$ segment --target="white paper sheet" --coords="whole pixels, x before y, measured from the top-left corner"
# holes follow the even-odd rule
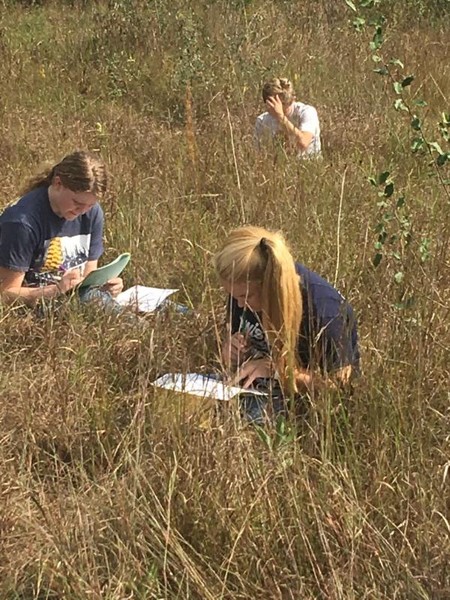
[[[244,393],[264,396],[264,393],[233,386],[229,386],[213,378],[199,374],[193,373],[184,374],[178,373],[173,374],[166,374],[157,379],[153,384],[154,386],[166,389],[185,393],[201,397],[219,400],[229,400],[239,394]]]
[[[115,299],[118,303],[124,306],[129,306],[140,312],[153,312],[172,294],[179,290],[177,289],[165,289],[149,287],[140,285],[136,285],[119,294]]]

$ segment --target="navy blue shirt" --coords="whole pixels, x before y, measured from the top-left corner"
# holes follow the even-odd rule
[[[300,366],[312,369],[319,369],[323,372],[330,372],[352,364],[358,371],[360,355],[359,353],[356,318],[350,305],[333,286],[319,275],[300,264],[296,264],[296,270],[299,276],[303,307],[303,314],[298,337],[297,356]],[[232,297],[229,306],[229,319],[232,333],[240,331],[249,337],[251,346],[260,352],[267,354],[269,350],[266,336],[261,323],[260,316],[247,308],[240,308],[236,300]]]
[[[103,211],[97,203],[86,213],[70,221],[56,215],[51,208],[48,195],[48,188],[40,187],[26,194],[15,204],[5,209],[0,218],[0,266],[14,271],[25,272],[25,285],[40,285],[53,282],[52,275],[78,265],[82,265],[89,261],[98,259],[103,251],[102,237],[103,233]]]

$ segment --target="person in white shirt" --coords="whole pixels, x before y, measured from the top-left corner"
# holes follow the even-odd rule
[[[295,100],[295,95],[291,81],[286,78],[275,78],[263,84],[262,95],[267,111],[257,117],[255,127],[255,141],[258,148],[280,136],[284,136],[287,148],[295,153],[301,158],[309,158],[321,156],[320,127],[317,111],[314,107]]]

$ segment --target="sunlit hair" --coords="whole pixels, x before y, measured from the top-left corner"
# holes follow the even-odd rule
[[[269,231],[261,227],[247,226],[232,231],[225,240],[221,249],[215,256],[214,262],[216,271],[220,279],[227,282],[232,287],[234,283],[256,283],[261,285],[262,324],[267,336],[273,360],[282,383],[291,392],[295,392],[294,370],[297,366],[296,349],[302,315],[302,301],[299,283],[299,277],[296,271],[293,257],[281,233]]]
[[[290,105],[295,99],[295,93],[292,84],[290,80],[286,78],[274,78],[264,83],[262,90],[262,96],[265,103],[269,97],[278,96],[284,105]]]
[[[101,158],[96,155],[83,151],[77,151],[65,157],[57,164],[47,164],[35,175],[28,180],[21,191],[21,196],[39,187],[49,187],[52,183],[55,176],[59,177],[63,186],[74,192],[91,192],[98,197],[102,197],[106,191],[108,182],[108,177],[106,167]]]

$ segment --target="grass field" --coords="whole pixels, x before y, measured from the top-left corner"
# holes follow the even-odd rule
[[[450,385],[450,263],[449,160],[437,158],[450,150],[442,114],[450,109],[450,3],[445,0],[385,0],[355,12],[342,0],[211,0],[24,1],[0,0],[0,151],[1,207],[13,201],[24,179],[44,160],[58,158],[80,147],[100,152],[109,165],[113,184],[104,205],[106,216],[105,261],[126,250],[133,254],[124,282],[181,288],[177,299],[196,308],[196,317],[171,314],[137,325],[69,305],[45,319],[0,305],[1,336],[0,415],[0,599],[9,600],[299,599],[303,600],[450,599]],[[206,370],[217,364],[217,344],[225,302],[212,270],[211,257],[226,231],[245,222],[283,230],[297,259],[335,282],[358,313],[364,375],[351,401],[328,394],[314,395],[309,422],[259,433],[244,428],[232,418],[203,431],[195,422],[171,423],[169,408],[175,400],[155,393],[150,384],[162,372]],[[267,77],[282,74],[293,79],[300,99],[318,108],[323,134],[324,160],[300,163],[278,151],[258,156],[252,142],[254,118],[261,112],[260,87]],[[376,16],[383,44],[373,49]],[[388,63],[391,76],[373,72]],[[392,86],[413,74],[412,85]]]

